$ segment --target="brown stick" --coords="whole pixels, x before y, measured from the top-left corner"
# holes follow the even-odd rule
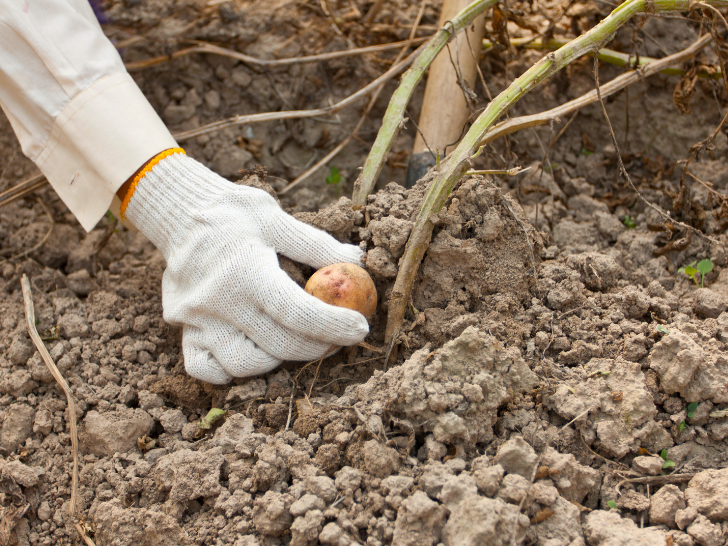
[[[375,2],[369,10],[365,16],[363,23],[365,25],[370,25],[376,17],[384,4],[385,0],[375,0]]]
[[[470,28],[465,29],[445,50],[441,51],[430,66],[418,125],[420,129],[415,138],[412,153],[415,154],[428,151],[425,140],[432,151],[438,150],[443,158],[447,151],[447,146],[456,143],[470,115],[469,100],[466,99],[464,85],[469,90],[473,85],[477,76],[477,64],[479,59],[473,56],[473,51],[480,53],[480,47],[484,32],[484,15],[480,15],[473,22]],[[449,21],[470,4],[470,0],[444,0],[439,22],[439,27],[445,27]]]
[[[28,332],[35,346],[52,375],[64,392],[67,400],[69,416],[68,416],[72,449],[73,461],[71,493],[69,512],[76,528],[80,535],[89,546],[94,546],[93,542],[86,534],[82,526],[78,524],[76,515],[78,488],[78,438],[76,421],[77,417],[75,401],[68,385],[58,369],[38,334],[35,324],[34,306],[31,288],[27,275],[23,274],[21,284],[24,301],[25,315]]]

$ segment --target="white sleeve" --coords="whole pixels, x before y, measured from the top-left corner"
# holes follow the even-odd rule
[[[8,118],[20,142],[24,154],[34,161],[66,204],[86,230],[91,230],[110,206],[117,190],[144,163],[163,150],[177,146],[169,131],[126,71],[116,50],[103,33],[87,0],[15,0],[0,2],[0,105]]]

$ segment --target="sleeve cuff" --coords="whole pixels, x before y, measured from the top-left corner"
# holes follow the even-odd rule
[[[128,73],[124,72],[104,77],[76,96],[61,112],[56,119],[47,143],[35,162],[64,202],[86,230],[90,231],[110,207],[118,188],[147,161],[165,149],[177,147],[177,143]]]

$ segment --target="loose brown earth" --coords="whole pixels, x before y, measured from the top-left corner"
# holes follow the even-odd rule
[[[96,545],[380,545],[725,545],[728,539],[728,281],[725,249],[675,225],[672,231],[619,177],[615,154],[598,105],[584,109],[552,149],[542,170],[544,150],[561,126],[521,132],[485,151],[475,168],[534,167],[518,178],[467,177],[456,186],[420,268],[395,363],[384,371],[381,354],[360,347],[348,348],[318,364],[287,363],[265,376],[214,388],[185,376],[178,329],[163,322],[160,287],[164,259],[143,236],[104,220],[87,236],[50,188],[0,208],[1,288],[0,384],[2,532],[11,527],[13,507],[29,507],[12,532],[9,544],[79,544],[68,515],[72,456],[65,400],[26,335],[19,279],[24,272],[32,279],[38,328],[78,402],[81,433],[80,512]],[[183,48],[185,39],[204,39],[263,58],[298,56],[406,38],[420,2],[386,1],[373,29],[364,29],[356,10],[366,13],[371,1],[327,1],[344,39],[316,3],[106,1],[110,36],[123,43],[123,59],[133,61]],[[324,106],[342,99],[384,71],[396,52],[260,71],[218,55],[190,55],[134,73],[137,81],[174,132],[237,114]],[[631,88],[606,104],[629,172],[645,198],[726,245],[726,217],[720,199],[689,177],[686,198],[679,199],[680,161],[719,124],[727,96],[719,83],[698,82],[687,116],[671,101],[677,78],[660,75]],[[410,122],[399,137],[380,179],[381,189],[356,213],[347,199],[395,84],[390,82],[360,135],[334,162],[346,182],[328,186],[322,170],[282,200],[282,206],[303,220],[368,250],[367,265],[376,282],[380,302],[367,343],[382,347],[389,294],[427,179],[410,191],[400,186],[415,130]],[[332,117],[229,128],[185,143],[188,153],[230,179],[279,190],[348,134],[365,106],[361,103]],[[699,23],[674,18],[642,21],[618,33],[610,47],[658,57],[681,49],[696,39]],[[510,115],[536,112],[581,95],[594,86],[590,60],[582,60],[534,91]],[[511,50],[484,55],[481,67],[493,94],[542,54]],[[1,190],[33,175],[4,117],[0,126]],[[728,187],[725,134],[690,169],[722,195]],[[557,36],[587,29],[606,13],[605,3],[577,2],[556,26]],[[711,256],[716,267],[700,289],[677,268]],[[197,422],[213,407],[228,409],[226,418],[201,437]],[[508,7],[514,15],[547,27],[535,3]],[[312,271],[282,258],[282,266],[301,285]],[[437,3],[428,1],[422,25],[437,23]],[[15,258],[38,243],[49,230],[49,214],[54,220],[49,240],[26,256]],[[546,2],[539,7],[553,18],[563,6]],[[510,36],[530,34],[511,22]],[[602,82],[620,72],[605,65]],[[409,109],[417,117],[421,89]],[[260,163],[268,170],[243,173]],[[478,104],[488,95],[477,86]]]

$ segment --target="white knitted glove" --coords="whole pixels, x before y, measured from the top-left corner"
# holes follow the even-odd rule
[[[164,317],[168,323],[183,325],[183,348],[186,370],[191,376],[210,383],[223,384],[235,377],[245,377],[268,372],[284,360],[306,361],[320,358],[334,346],[352,345],[364,339],[368,332],[367,320],[360,313],[326,304],[306,293],[279,266],[276,252],[316,268],[340,262],[361,263],[362,251],[355,246],[339,243],[331,236],[285,214],[272,197],[262,190],[233,184],[185,155],[177,154],[161,160],[138,184],[125,211],[125,216],[156,245],[167,261],[162,285]]]

